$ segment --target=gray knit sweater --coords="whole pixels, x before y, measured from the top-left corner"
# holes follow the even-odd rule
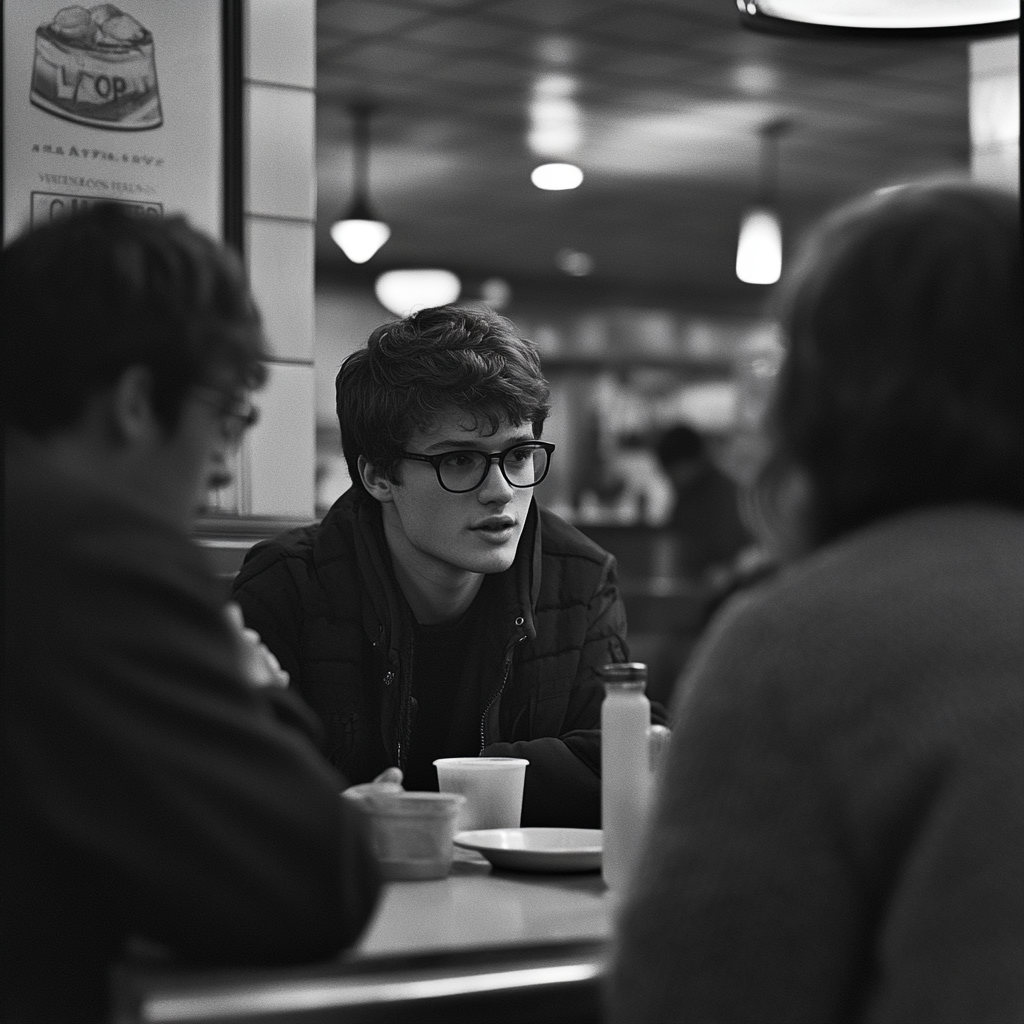
[[[1024,516],[1007,509],[967,505],[923,510],[884,520],[834,542],[723,610],[676,691],[671,755],[643,860],[620,917],[609,991],[611,1024],[650,1022],[908,1022],[975,1024],[1024,1020]]]

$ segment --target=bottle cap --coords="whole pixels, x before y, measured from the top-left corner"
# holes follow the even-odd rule
[[[637,662],[629,662],[627,663],[612,663],[604,665],[599,672],[605,682],[646,682],[647,676],[647,664]]]

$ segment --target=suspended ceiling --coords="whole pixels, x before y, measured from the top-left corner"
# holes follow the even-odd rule
[[[764,288],[738,283],[734,271],[736,232],[741,215],[759,189],[759,128],[780,117],[791,123],[780,142],[778,196],[788,242],[827,208],[855,194],[918,176],[965,171],[969,162],[967,42],[956,38],[891,41],[792,39],[752,32],[739,26],[732,0],[659,0],[609,3],[581,0],[318,0],[317,51],[318,274],[338,280],[368,280],[387,268],[443,266],[461,274],[469,297],[486,277],[501,276],[516,288],[694,304],[723,303],[737,309],[759,302]],[[585,170],[584,184],[572,192],[542,192],[530,184],[530,170],[541,161],[528,147],[531,102],[541,79],[566,80],[580,116],[579,146],[565,156]],[[386,246],[362,268],[349,264],[329,239],[329,225],[352,199],[353,170],[350,104],[372,102],[369,199],[393,232]],[[587,253],[594,265],[588,278],[572,278],[557,267],[557,253],[566,249]]]

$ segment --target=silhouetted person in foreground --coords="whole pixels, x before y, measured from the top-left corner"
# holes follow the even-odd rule
[[[0,920],[4,938],[0,1018],[12,1024],[107,1021],[110,967],[135,936],[158,944],[185,961],[207,964],[282,964],[326,958],[355,940],[374,907],[379,885],[357,810],[338,797],[345,783],[316,750],[312,714],[281,685],[285,677],[258,641],[225,612],[220,589],[188,534],[192,513],[211,485],[229,480],[226,457],[256,416],[247,396],[265,375],[263,333],[238,260],[176,217],[156,222],[105,205],[25,234],[3,250],[5,489],[3,717],[0,756]]]
[[[654,1022],[998,1022],[1024,1019],[1024,583],[1024,333],[1019,202],[1009,195],[966,184],[907,185],[851,204],[826,218],[783,281],[777,307],[788,349],[773,399],[769,424],[774,453],[762,481],[780,541],[797,558],[769,582],[730,601],[713,624],[674,694],[671,750],[643,856],[618,925],[609,989],[611,1024]]]

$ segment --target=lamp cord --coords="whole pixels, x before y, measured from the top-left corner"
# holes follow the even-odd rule
[[[366,201],[367,191],[369,147],[369,121],[372,108],[369,104],[354,104],[351,109],[353,118],[353,162],[354,200]]]

